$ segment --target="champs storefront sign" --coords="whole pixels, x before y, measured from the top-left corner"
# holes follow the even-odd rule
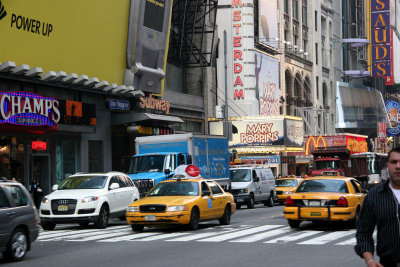
[[[60,119],[59,102],[55,97],[46,97],[30,92],[6,92],[0,91],[0,124],[2,124],[2,130],[19,129],[28,131],[34,131],[38,130],[42,131],[52,131],[57,130],[58,123]]]

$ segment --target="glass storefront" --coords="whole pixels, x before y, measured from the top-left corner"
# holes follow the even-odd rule
[[[60,184],[64,179],[73,174],[77,172],[79,168],[79,161],[80,163],[79,157],[80,153],[79,152],[79,140],[69,139],[70,140],[66,139],[62,140],[56,140],[56,173],[57,183]]]
[[[0,176],[5,177],[9,179],[14,178],[18,181],[23,182],[24,166],[23,162],[24,144],[22,139],[16,137],[2,136],[0,139]]]
[[[88,144],[89,146],[89,172],[100,172],[104,171],[103,165],[102,162],[103,162],[102,155],[103,155],[102,150],[102,141],[97,141],[89,140]]]

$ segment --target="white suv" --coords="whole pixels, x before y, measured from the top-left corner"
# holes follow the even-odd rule
[[[92,221],[97,228],[106,228],[110,217],[124,218],[126,210],[129,204],[139,199],[139,192],[129,177],[123,173],[119,172],[110,172],[106,173],[79,173],[71,176],[64,180],[59,187],[57,184],[53,186],[53,192],[43,198],[40,208],[41,227],[45,230],[54,230],[56,224],[69,223],[79,223],[80,226],[85,227]]]

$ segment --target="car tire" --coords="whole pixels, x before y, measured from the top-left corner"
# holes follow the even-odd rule
[[[199,221],[199,212],[197,207],[193,207],[191,213],[190,217],[190,221],[188,225],[188,228],[191,230],[196,230],[198,229]]]
[[[78,224],[80,225],[80,227],[84,228],[88,226],[89,224],[89,222],[82,222]]]
[[[144,225],[134,224],[131,225],[132,231],[137,232],[142,232],[144,229]]]
[[[107,206],[103,205],[100,210],[97,221],[95,223],[95,227],[99,229],[105,229],[108,225],[109,216],[109,212]]]
[[[22,260],[25,256],[27,252],[29,246],[28,242],[29,243],[27,235],[25,231],[19,228],[17,228],[12,234],[10,239],[7,245],[7,250],[3,253],[6,258],[13,261],[18,261]]]
[[[255,208],[255,204],[254,197],[255,196],[251,195],[249,201],[248,199],[247,208],[249,209],[253,209]]]
[[[356,230],[357,226],[359,219],[359,214],[360,212],[359,207],[357,207],[354,219],[353,219],[349,221],[349,225],[351,228],[355,228]]]
[[[219,219],[220,224],[223,225],[228,225],[230,224],[231,216],[231,210],[230,205],[227,205],[225,208],[224,213],[221,219]]]
[[[274,205],[274,195],[275,194],[271,193],[267,201],[266,206],[271,207],[275,206]]]
[[[291,228],[299,228],[300,222],[299,220],[288,220],[288,223]]]
[[[41,226],[43,230],[46,230],[51,231],[55,229],[56,225],[55,223],[47,221],[41,221]]]

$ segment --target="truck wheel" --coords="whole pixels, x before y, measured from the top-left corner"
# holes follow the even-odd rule
[[[255,204],[254,197],[253,195],[250,195],[250,199],[248,200],[247,207],[249,209],[253,209],[255,208]]]
[[[25,256],[28,249],[28,238],[26,232],[19,228],[17,228],[13,233],[10,240],[7,245],[7,249],[5,253],[4,254],[5,257],[14,261],[18,261],[22,260]]]
[[[291,228],[299,228],[300,222],[299,220],[288,220],[288,223]]]
[[[134,224],[131,225],[132,231],[136,232],[140,232],[143,231],[144,227],[144,225]]]
[[[42,221],[41,224],[43,230],[49,230],[51,231],[55,229],[56,224],[52,222],[44,221]]]
[[[223,225],[228,225],[230,224],[231,216],[231,210],[230,205],[227,205],[225,208],[224,213],[221,219],[219,219],[220,224]]]
[[[95,225],[96,228],[101,229],[105,229],[108,225],[109,215],[108,208],[104,205],[103,205],[100,210],[98,218],[94,225]]]
[[[188,228],[191,230],[196,230],[198,229],[199,221],[199,212],[197,208],[198,207],[193,207],[191,212],[190,221],[188,225]]]

